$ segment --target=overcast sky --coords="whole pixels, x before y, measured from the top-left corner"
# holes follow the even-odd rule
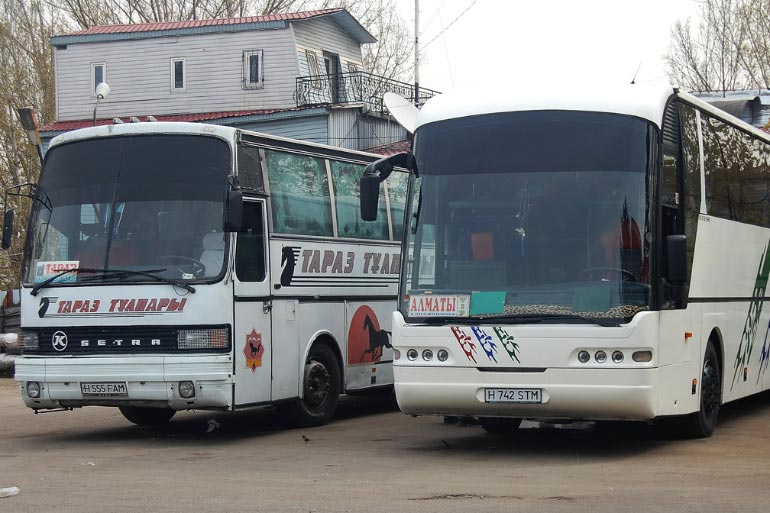
[[[563,83],[567,88],[572,81],[597,80],[608,83],[629,83],[639,67],[637,83],[666,77],[663,57],[668,50],[671,28],[676,20],[690,18],[697,20],[698,0],[477,0],[420,0],[420,45],[423,49],[423,61],[420,67],[420,86],[446,92],[471,88],[483,81],[488,86],[498,84],[502,88],[512,81],[531,83]],[[414,0],[397,0],[402,17],[414,27]]]

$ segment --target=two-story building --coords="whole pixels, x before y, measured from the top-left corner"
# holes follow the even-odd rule
[[[239,18],[92,27],[78,32],[53,37],[57,121],[41,128],[41,134],[45,142],[62,132],[88,126],[113,123],[116,118],[124,122],[150,120],[203,122],[241,127],[273,134],[354,149],[377,147],[406,139],[406,131],[386,114],[381,102],[382,95],[389,90],[413,98],[411,85],[368,74],[363,69],[362,45],[377,41],[347,10],[337,8],[298,13]],[[97,98],[96,86],[102,82],[109,83],[110,93],[104,98]],[[422,102],[435,93],[425,88],[420,96]]]

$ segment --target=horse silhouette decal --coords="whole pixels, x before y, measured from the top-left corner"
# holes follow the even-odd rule
[[[348,321],[347,354],[348,365],[367,365],[383,361],[383,348],[392,348],[389,331],[383,329],[376,313],[369,305],[364,304],[357,307]]]
[[[386,330],[376,328],[370,316],[367,314],[364,320],[363,327],[368,333],[369,345],[368,349],[365,349],[358,362],[362,362],[367,353],[371,355],[372,361],[376,361],[382,357],[383,347],[392,348],[389,337],[390,337],[390,332]]]
[[[281,265],[283,269],[280,279],[280,284],[283,286],[290,286],[293,278],[297,259],[297,253],[299,253],[300,247],[284,246],[282,249]]]

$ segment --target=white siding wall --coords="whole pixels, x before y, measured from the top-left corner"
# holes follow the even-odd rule
[[[331,109],[329,119],[329,132],[327,144],[357,150],[363,150],[400,141],[407,139],[408,135],[405,129],[394,121],[376,117],[362,112],[361,108],[348,108],[346,109]]]
[[[342,72],[348,73],[347,62],[357,63],[359,70],[362,69],[362,57],[361,48],[357,41],[339,27],[333,20],[326,18],[317,19],[293,24],[294,28],[297,48],[297,54],[300,70],[299,76],[310,76],[306,55],[306,50],[313,50],[316,54],[323,71],[323,51],[339,55]]]
[[[144,115],[171,114],[257,109],[289,108],[297,106],[294,101],[295,78],[300,74],[292,28],[283,29],[197,35],[125,41],[71,44],[65,50],[57,49],[55,53],[57,77],[57,117],[59,121],[85,119],[92,117],[95,100],[91,91],[91,62],[107,62],[106,77],[111,89],[109,96],[100,103],[97,117],[104,118]],[[243,50],[263,49],[264,53],[264,89],[242,89],[242,62]],[[171,92],[171,73],[170,60],[173,56],[186,58],[186,92]]]

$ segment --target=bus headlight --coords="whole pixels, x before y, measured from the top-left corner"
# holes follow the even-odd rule
[[[418,354],[417,350],[413,349],[409,349],[407,352],[407,356],[408,360],[413,361],[414,361],[418,358]]]
[[[582,363],[586,363],[590,360],[590,356],[589,352],[585,350],[580,350],[577,356],[578,360]]]
[[[597,363],[601,363],[600,364],[605,362],[607,358],[607,354],[604,351],[600,350],[595,353],[594,357]]]
[[[186,349],[190,350],[201,349],[225,349],[229,347],[229,341],[228,330],[225,328],[213,328],[211,329],[180,329],[177,331],[178,345],[178,349]]]
[[[437,352],[437,359],[441,362],[445,362],[448,358],[449,356],[448,351],[444,350],[446,349],[442,349]]]
[[[21,342],[23,350],[39,350],[39,338],[37,332],[22,332],[21,337]]]
[[[622,352],[618,350],[612,352],[612,361],[617,364],[622,363],[624,359],[624,356]]]
[[[180,397],[187,399],[195,397],[195,387],[192,381],[181,381],[178,385],[178,389]]]
[[[433,353],[434,352],[429,349],[425,349],[424,351],[423,349],[422,356],[423,360],[428,361],[432,360],[433,358]]]
[[[34,381],[26,382],[26,391],[29,398],[35,399],[39,398],[41,394],[41,390],[39,382]]]

